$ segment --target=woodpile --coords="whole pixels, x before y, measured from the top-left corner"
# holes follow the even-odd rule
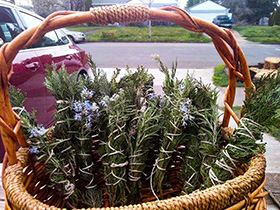
[[[280,58],[278,57],[266,57],[264,63],[260,63],[256,66],[250,66],[250,70],[253,80],[259,80],[263,75],[267,75],[271,73],[275,73],[278,71],[276,70],[280,68]]]

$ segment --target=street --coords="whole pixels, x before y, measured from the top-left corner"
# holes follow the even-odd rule
[[[157,63],[149,57],[153,54],[158,54],[166,66],[170,67],[173,61],[178,60],[178,68],[190,69],[197,68],[201,69],[206,68],[212,68],[217,65],[223,63],[212,43],[202,44],[204,43],[118,43],[110,42],[112,43],[98,42],[86,42],[77,45],[93,56],[93,60],[98,67],[105,68],[122,68],[127,66],[136,68],[138,65],[142,65],[148,68],[157,68]],[[280,57],[280,45],[271,45],[254,43],[242,40],[240,41],[240,45],[245,54],[249,65],[255,65],[260,62],[264,62],[265,57]]]

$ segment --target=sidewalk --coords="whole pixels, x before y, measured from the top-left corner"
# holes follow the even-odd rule
[[[280,142],[274,138],[267,134],[264,134],[264,140],[267,144],[266,147],[266,151],[267,167],[266,171],[267,175],[267,180],[266,189],[272,192],[272,193],[280,202],[280,151],[279,153],[280,147]],[[188,70],[184,69],[177,69],[177,79],[184,79],[187,73],[193,74],[197,79],[201,78],[205,84],[210,84],[213,88],[212,78],[214,71],[213,69],[192,69]],[[155,79],[154,82],[155,88],[158,93],[162,91],[160,87],[164,78],[164,74],[157,69],[150,69],[149,72],[154,75]],[[237,88],[236,94],[236,98],[234,106],[242,106],[242,103],[245,97],[244,88]],[[220,91],[219,93],[218,102],[219,106],[223,106],[223,98],[226,88],[216,88]],[[272,201],[269,196],[266,197],[268,210],[275,210],[279,209]],[[4,199],[2,185],[2,181],[0,187],[0,209],[4,209]],[[107,73],[107,75],[110,79],[115,69],[111,68],[102,69]],[[235,123],[231,119],[230,124],[231,127],[236,127]],[[125,70],[121,71],[121,75],[125,74]],[[0,164],[0,169],[2,168],[2,164]]]

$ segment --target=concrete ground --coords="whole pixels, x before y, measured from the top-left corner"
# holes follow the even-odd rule
[[[266,189],[271,192],[278,201],[280,201],[280,151],[279,153],[280,146],[280,142],[274,138],[267,134],[264,134],[264,141],[267,143],[266,146],[267,170],[266,168],[267,180]],[[182,79],[186,76],[187,72],[194,75],[197,78],[201,78],[205,84],[209,84],[214,87],[212,83],[213,69],[192,69],[188,70],[184,69],[177,69],[177,75],[178,79]],[[160,87],[165,76],[157,69],[151,69],[148,71],[155,76],[154,84],[159,93],[161,89]],[[244,92],[244,88],[237,88],[235,106],[241,106],[245,96]],[[223,98],[226,88],[217,88],[219,91],[219,95],[218,102],[219,106],[223,106]],[[271,199],[268,195],[267,197],[268,210],[275,210],[279,209]],[[4,200],[2,184],[1,182],[0,187],[0,209],[4,209]],[[105,70],[109,78],[113,73],[114,69],[110,68],[103,69]],[[231,127],[235,127],[235,123],[231,119],[230,124]],[[123,70],[121,74],[126,73]],[[1,163],[0,168],[3,168]]]

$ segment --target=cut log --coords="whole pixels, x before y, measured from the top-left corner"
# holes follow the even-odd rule
[[[265,59],[264,68],[265,69],[276,69],[280,68],[280,58],[276,57],[268,57]]]
[[[271,69],[261,69],[254,67],[250,67],[249,70],[254,73],[254,75],[252,79],[254,80],[258,80],[263,76],[265,76],[271,73],[276,74],[277,72],[277,70],[273,69],[275,70]]]

